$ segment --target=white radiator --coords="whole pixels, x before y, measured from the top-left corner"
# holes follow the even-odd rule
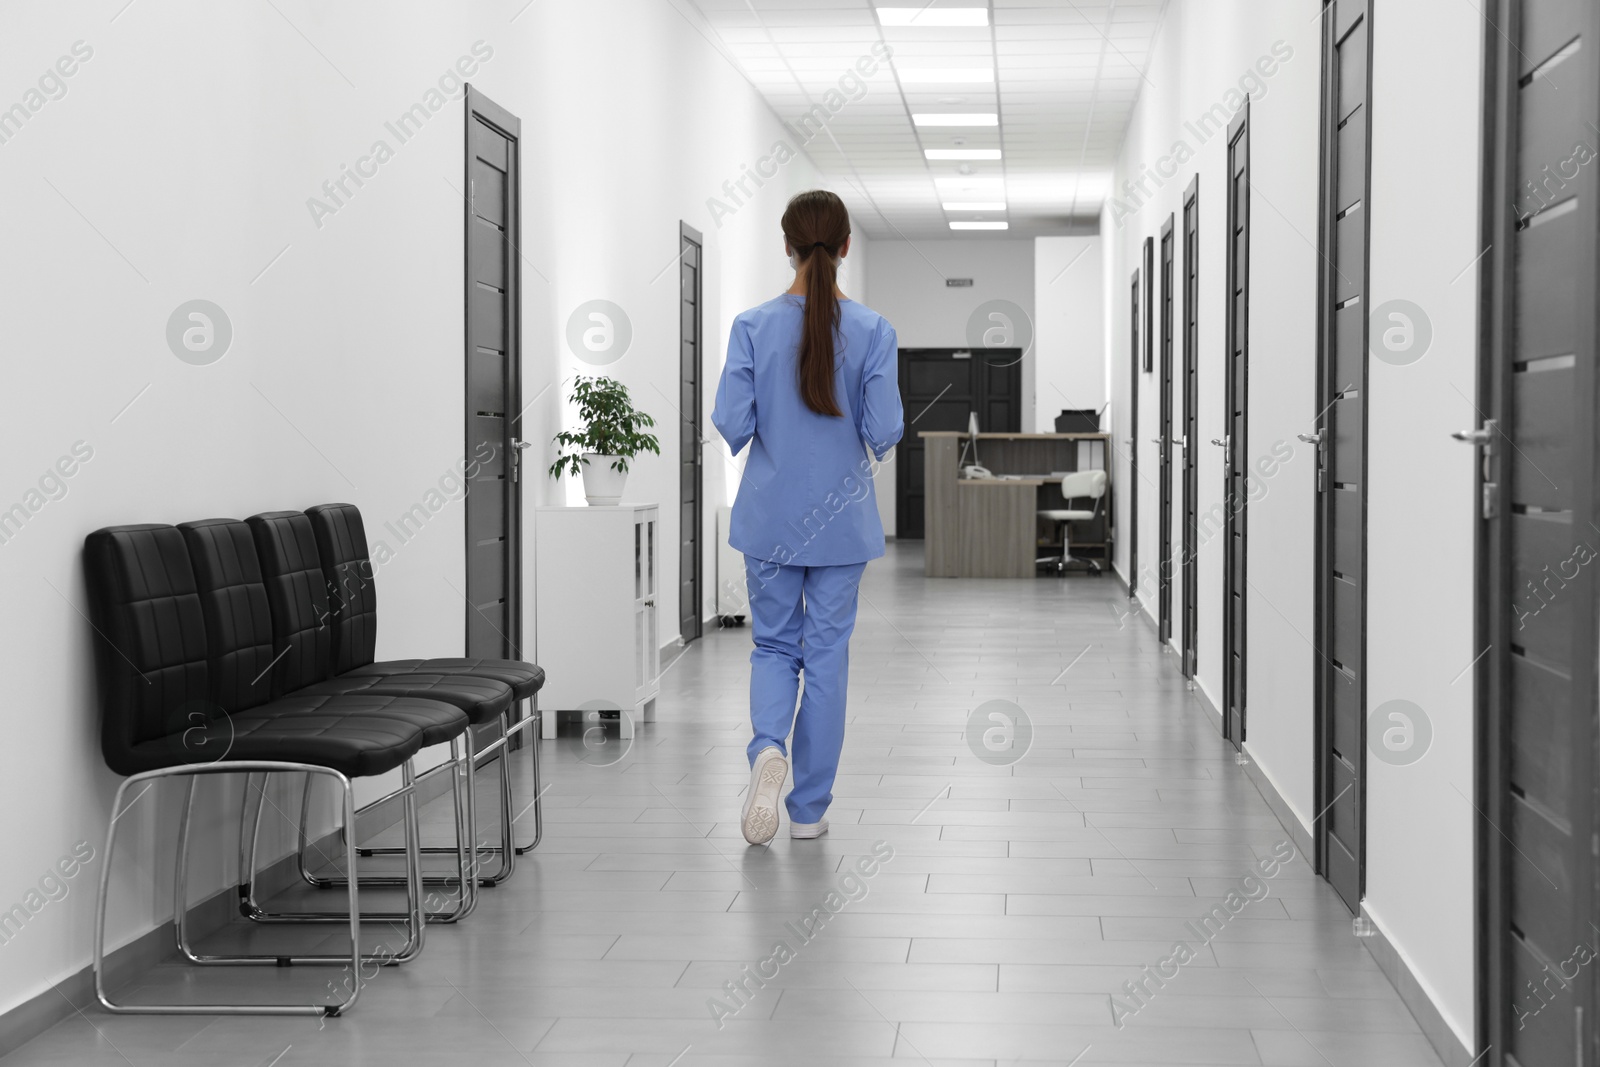
[[[748,614],[748,602],[743,554],[732,548],[728,542],[731,507],[724,506],[717,509],[716,603],[719,620],[725,625],[736,620],[743,622]]]

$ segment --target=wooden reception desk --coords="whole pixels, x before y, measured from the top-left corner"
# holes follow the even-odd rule
[[[1055,529],[1037,517],[1038,509],[1064,507],[1059,491],[1059,474],[1082,469],[1107,469],[1108,434],[979,433],[976,444],[977,458],[965,461],[984,466],[996,476],[990,480],[960,476],[961,453],[969,435],[961,431],[924,431],[919,434],[925,445],[925,575],[932,577],[1034,577],[1042,547],[1055,552]],[[1092,523],[1075,523],[1072,540],[1073,552],[1109,559],[1111,542],[1109,481],[1106,497],[1101,501],[1101,517]]]

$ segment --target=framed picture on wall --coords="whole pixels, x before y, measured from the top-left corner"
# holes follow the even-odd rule
[[[1142,349],[1142,367],[1144,373],[1151,373],[1153,369],[1153,327],[1154,289],[1153,285],[1154,271],[1154,237],[1146,237],[1143,244],[1142,275],[1146,282],[1146,297],[1141,308],[1142,320],[1140,334]]]

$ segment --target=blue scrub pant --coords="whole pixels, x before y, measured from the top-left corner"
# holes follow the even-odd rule
[[[746,556],[747,586],[755,648],[751,656],[751,716],[753,736],[747,751],[751,764],[760,751],[773,746],[791,757],[795,783],[785,803],[792,823],[818,823],[829,806],[843,742],[848,666],[848,645],[855,623],[858,587],[866,563],[822,567],[786,566]],[[793,729],[792,755],[785,743]],[[805,682],[802,696],[799,683],[802,669]]]

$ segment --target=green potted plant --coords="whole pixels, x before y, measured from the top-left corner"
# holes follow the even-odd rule
[[[630,459],[645,450],[660,455],[658,438],[642,429],[656,425],[654,418],[633,408],[627,388],[617,380],[605,376],[587,377],[580,376],[575,379],[569,399],[578,406],[581,423],[580,430],[559,432],[553,439],[563,450],[549,470],[550,476],[559,480],[563,473],[582,474],[587,504],[594,506],[606,506],[620,503]]]

